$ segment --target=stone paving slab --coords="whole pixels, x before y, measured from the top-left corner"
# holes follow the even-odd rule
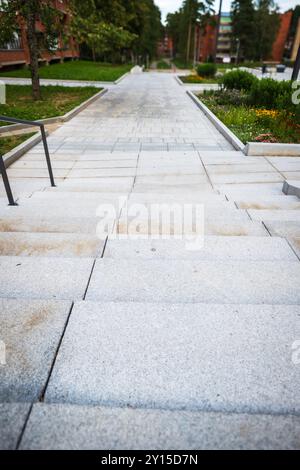
[[[22,233],[26,232],[51,233],[81,233],[95,235],[96,233],[96,229],[99,219],[94,217],[78,217],[52,216],[47,216],[30,215],[30,219],[27,214],[14,214],[12,213],[0,218],[0,232],[17,232]]]
[[[42,169],[22,168],[23,169],[15,168],[9,168],[7,172],[10,179],[11,178],[48,178],[49,180],[49,174],[47,168]],[[70,169],[61,169],[63,168],[57,169],[56,167],[55,172],[53,169],[54,177],[57,178],[65,178],[69,175]]]
[[[282,175],[277,172],[272,172],[262,173],[256,172],[258,173],[244,173],[222,174],[209,174],[210,178],[213,184],[222,184],[226,183],[228,184],[251,183],[274,182],[285,181]]]
[[[35,191],[42,190],[50,186],[50,181],[45,180],[45,178],[37,179],[25,178],[21,179],[10,178],[11,188],[15,197],[18,197],[22,195],[31,195]],[[0,197],[6,197],[6,193],[1,179],[0,186]]]
[[[268,450],[299,449],[300,418],[296,416],[286,416],[197,412],[110,408],[63,405],[36,404],[33,408],[31,415],[21,442],[20,449],[25,450],[140,450],[148,449],[165,450],[200,450],[205,449]]]
[[[249,214],[252,219],[254,220],[273,221],[271,220],[286,221],[296,221],[300,222],[300,210],[248,210]]]
[[[6,403],[4,404],[0,404],[0,450],[2,451],[15,450],[19,440],[24,425],[28,414],[30,409],[30,404],[26,404],[18,403],[10,404]]]
[[[104,258],[124,259],[131,258],[169,259],[212,260],[231,260],[270,261],[281,260],[296,261],[297,258],[285,239],[269,237],[232,237],[213,236],[204,238],[203,249],[195,251],[188,250],[186,243],[182,240],[115,240],[109,239],[106,245],[104,254]]]
[[[120,177],[118,178],[92,178],[87,180],[83,178],[74,179],[66,180],[56,188],[52,189],[48,189],[55,192],[61,191],[80,192],[117,192],[130,191],[133,185],[134,181],[133,177],[125,178]]]
[[[222,219],[216,220],[211,219],[211,220],[205,222],[204,229],[204,235],[231,236],[250,236],[263,237],[270,235],[261,221],[244,221],[240,222]]]
[[[261,210],[265,209],[269,210],[280,209],[291,210],[300,209],[300,203],[299,199],[295,196],[268,196],[264,197],[260,196],[254,196],[236,198],[235,202],[239,208],[244,209],[248,209]]]
[[[110,177],[131,177],[135,176],[136,172],[136,168],[108,168],[100,169],[102,168],[90,169],[79,169],[72,169],[68,175],[68,178],[88,178],[103,177],[105,178]]]
[[[222,203],[226,201],[226,199],[224,195],[215,194],[210,191],[205,192],[197,191],[187,191],[178,189],[175,193],[171,193],[166,191],[165,193],[156,192],[150,193],[152,192],[139,193],[135,191],[129,194],[129,203],[155,204],[168,203],[172,204],[173,203],[198,203],[200,204],[206,202],[215,203],[219,202]]]
[[[137,162],[136,160],[129,160],[122,159],[124,160],[106,160],[108,161],[102,160],[96,161],[90,160],[82,161],[84,160],[79,161],[74,165],[74,169],[94,169],[117,168],[136,168]]]
[[[176,302],[232,303],[259,304],[263,303],[280,304],[297,304],[300,300],[300,262],[256,262],[252,261],[242,262],[170,260],[145,260],[139,259],[123,260],[103,259],[97,261],[91,280],[87,294],[87,300],[116,301]]]
[[[208,181],[203,183],[195,182],[193,178],[190,184],[185,180],[182,181],[182,179],[178,177],[178,182],[174,181],[170,181],[170,184],[158,183],[139,183],[135,182],[133,190],[133,193],[147,193],[154,194],[152,193],[171,194],[190,193],[192,192],[196,195],[204,194],[207,195],[208,193],[213,194],[217,194],[217,191],[214,191],[211,185]]]
[[[135,181],[135,185],[138,186],[144,187],[148,185],[152,185],[153,187],[158,186],[173,185],[177,186],[184,185],[195,185],[203,187],[204,184],[208,183],[208,177],[204,174],[198,174],[196,175],[167,175],[145,176],[137,176]]]
[[[283,221],[277,220],[279,221],[267,221],[265,225],[272,236],[277,236],[291,238],[300,238],[300,222],[292,221]]]
[[[282,188],[282,182],[278,183],[266,183],[244,184],[215,184],[213,189],[220,191],[220,193],[225,194],[230,198],[235,198],[240,197],[240,198],[252,196],[257,196],[258,194],[262,197],[266,197],[276,195],[283,195]]]
[[[91,235],[46,233],[6,233],[0,232],[0,256],[36,256],[76,258],[95,258],[102,255],[105,241]]]
[[[51,366],[71,308],[71,302],[42,301],[6,299],[0,299],[1,337],[6,349],[6,365],[1,365],[0,372],[0,402],[30,402],[37,399],[45,386]]]
[[[277,173],[277,170],[269,163],[265,161],[261,161],[260,163],[236,164],[209,164],[205,163],[205,167],[207,171],[210,175],[232,175],[236,174],[236,175],[248,173]]]
[[[300,333],[300,306],[243,305],[120,303],[104,303],[82,302],[75,305],[46,393],[46,402],[175,409],[236,412],[287,413],[300,413],[299,389],[300,380],[298,367],[292,363],[292,345]]]
[[[1,280],[0,291],[0,297],[9,298],[39,299],[72,300],[82,300],[92,268],[93,264],[93,259],[87,258],[80,259],[62,258],[61,259],[42,257],[36,257],[2,256],[0,259],[0,276]]]
[[[35,160],[27,160],[26,156],[25,158],[17,161],[9,167],[11,171],[12,170],[18,169],[31,170],[47,170],[47,167],[45,159]],[[74,163],[73,161],[55,160],[54,161],[50,163],[52,164],[52,169],[55,170],[55,174],[57,174],[56,170],[64,169],[69,170],[73,167]],[[26,171],[26,175],[27,174],[29,173],[29,177],[31,178],[31,173]]]
[[[43,198],[39,196],[36,198],[24,198],[18,202],[19,206],[4,206],[0,207],[0,217],[3,217],[5,221],[8,215],[16,217],[25,216],[29,219],[38,215],[50,217],[67,217],[92,217],[96,218],[98,209],[107,204],[114,208],[116,215],[118,215],[124,202],[120,201],[118,197],[113,192],[111,197],[98,197],[96,192],[91,194],[97,197],[91,198],[85,197],[80,199],[77,197],[72,198],[71,193],[68,195],[62,192],[57,193],[58,197],[61,193],[61,198],[57,197],[52,197],[52,194],[46,192],[38,194],[44,194]],[[75,192],[76,196],[80,196],[81,195]]]

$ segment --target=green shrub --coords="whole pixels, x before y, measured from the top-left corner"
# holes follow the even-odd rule
[[[268,109],[274,109],[287,112],[290,112],[294,114],[299,114],[299,105],[293,104],[292,99],[292,95],[294,91],[292,88],[292,81],[278,81],[269,78],[265,78],[260,80],[253,85],[251,89],[249,98],[252,105],[258,107],[262,107]]]
[[[239,90],[250,91],[252,85],[259,80],[252,74],[246,71],[237,69],[239,70],[234,70],[229,72],[224,75],[222,79],[222,83],[225,89],[231,90],[236,89],[234,90]]]
[[[205,63],[203,64],[199,64],[197,68],[197,72],[198,76],[205,77],[213,77],[216,75],[217,71],[217,65],[213,63]]]

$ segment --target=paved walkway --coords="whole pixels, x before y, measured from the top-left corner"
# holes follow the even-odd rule
[[[300,179],[300,158],[276,158],[246,157],[232,148],[194,104],[170,74],[145,73],[127,78],[75,118],[52,133],[49,141],[57,187],[49,188],[42,148],[39,144],[7,171],[20,206],[7,207],[2,187],[0,197],[0,295],[1,299],[0,376],[0,446],[7,448],[110,448],[198,449],[203,448],[299,448],[300,415],[300,368],[297,351],[300,334],[300,201],[295,197],[282,195],[283,179]],[[149,219],[147,210],[157,204],[200,204],[204,211],[204,245],[201,250],[189,251],[185,240],[165,237],[166,227]],[[107,226],[124,236],[128,231],[124,195],[130,212],[138,202],[146,209],[138,223],[139,238],[134,238],[131,224],[128,239],[106,238],[106,227],[100,224],[100,210],[116,210],[107,217]],[[178,224],[172,219],[169,224],[178,236]]]

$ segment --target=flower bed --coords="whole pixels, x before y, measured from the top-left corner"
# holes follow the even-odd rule
[[[287,143],[300,143],[300,113],[299,106],[292,103],[292,87],[290,82],[279,82],[269,79],[258,80],[246,72],[235,71],[224,75],[222,90],[205,92],[200,99],[243,143],[252,142]]]

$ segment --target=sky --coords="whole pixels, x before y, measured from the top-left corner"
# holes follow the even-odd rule
[[[155,0],[155,3],[161,8],[163,20],[165,20],[167,13],[176,11],[182,4],[182,0]],[[276,2],[279,6],[281,11],[285,11],[295,6],[300,3],[300,0],[278,0]],[[230,11],[231,0],[223,0],[223,6],[222,11]],[[219,6],[219,0],[215,0],[215,10],[218,10]]]

